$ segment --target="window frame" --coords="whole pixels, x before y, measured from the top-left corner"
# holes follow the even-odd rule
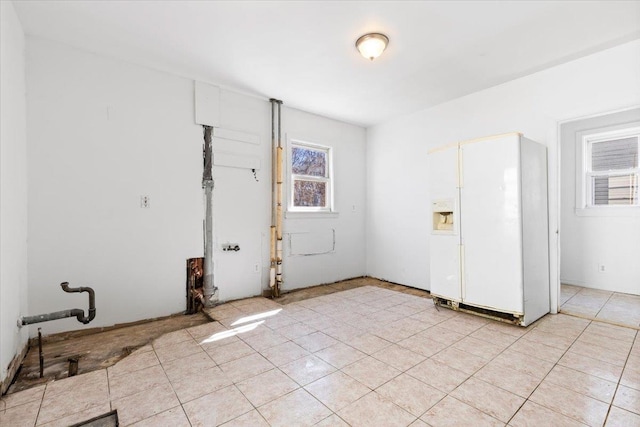
[[[638,140],[638,151],[640,154],[640,126],[634,126],[615,130],[611,130],[603,132],[591,132],[583,135],[581,150],[583,154],[581,176],[582,186],[581,197],[582,195],[581,209],[604,212],[619,212],[640,209],[640,196],[635,204],[594,204],[594,182],[593,177],[611,177],[629,175],[636,175],[636,185],[640,184],[640,162],[636,168],[619,169],[604,171],[592,171],[592,149],[593,145],[601,142],[619,139],[636,137]]]
[[[287,211],[293,213],[319,213],[326,214],[335,212],[334,207],[334,200],[333,196],[334,192],[333,165],[333,149],[329,146],[315,143],[300,139],[289,139],[287,166],[289,190],[289,198]],[[326,159],[326,169],[324,177],[298,174],[294,174],[292,165],[293,151],[294,147],[299,147],[325,153]],[[325,207],[307,206],[294,206],[294,196],[295,186],[294,184],[296,180],[322,182],[326,182]]]

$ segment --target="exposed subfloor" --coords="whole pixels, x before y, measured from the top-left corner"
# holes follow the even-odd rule
[[[487,425],[504,426],[640,426],[640,340],[638,330],[561,314],[547,316],[526,329],[434,306],[430,300],[378,286],[365,285],[368,279],[361,279],[360,286],[284,304],[261,297],[226,303],[211,311],[217,321],[166,334],[107,369],[53,382],[0,399],[0,425],[68,425],[116,409],[121,425],[156,426],[266,426],[270,425],[367,426]]]
[[[195,315],[183,316],[177,315],[166,318],[111,328],[101,328],[54,334],[43,338],[44,370],[43,378],[39,378],[39,356],[37,341],[33,340],[16,379],[6,393],[10,394],[46,383],[55,379],[59,380],[68,376],[69,358],[80,356],[78,373],[82,374],[111,366],[138,348],[150,343],[155,339],[166,333],[202,324],[208,322],[210,318],[200,313]],[[357,278],[329,284],[311,287],[284,293],[277,300],[280,305],[367,285],[372,285],[425,297],[430,297],[428,292],[405,286],[368,278]]]
[[[43,378],[39,378],[39,354],[37,340],[33,340],[14,383],[10,387],[7,393],[10,394],[36,386],[54,380],[59,380],[68,376],[69,358],[79,356],[78,363],[78,373],[82,374],[111,366],[138,348],[150,343],[155,339],[166,333],[202,324],[208,322],[209,318],[203,312],[192,315],[177,315],[146,322],[140,322],[126,326],[110,328],[101,328],[54,334],[43,338],[44,373]]]
[[[430,298],[430,293],[427,291],[372,278],[368,277],[361,277],[343,281],[300,289],[285,293],[274,301],[284,305],[295,302],[330,294],[363,286],[374,286],[399,292],[413,295],[424,298]]]

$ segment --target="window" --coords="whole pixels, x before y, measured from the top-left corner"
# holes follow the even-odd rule
[[[331,148],[295,141],[291,145],[290,160],[291,182],[291,194],[290,211],[331,211],[332,207],[331,158]]]
[[[583,145],[585,156],[584,175],[585,203],[586,207],[625,206],[640,206],[638,189],[640,173],[638,155],[640,151],[640,128],[634,128],[620,131],[587,135],[583,137]]]

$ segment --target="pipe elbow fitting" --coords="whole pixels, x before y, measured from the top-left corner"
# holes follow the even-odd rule
[[[95,291],[90,287],[84,287],[70,288],[68,282],[62,282],[61,286],[64,291],[68,293],[78,293],[87,292],[89,295],[89,305],[88,316],[84,316],[84,311],[79,309],[72,309],[72,315],[75,315],[78,321],[84,324],[88,324],[94,319],[96,314],[95,301]]]

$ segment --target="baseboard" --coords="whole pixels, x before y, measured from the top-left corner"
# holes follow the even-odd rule
[[[635,289],[621,289],[617,287],[613,286],[605,285],[593,285],[589,283],[585,282],[581,280],[563,279],[561,278],[560,282],[564,285],[568,285],[597,290],[601,290],[611,292],[633,295],[640,295],[640,293]],[[614,283],[620,283],[618,282],[611,282]]]
[[[7,375],[2,381],[0,385],[0,395],[4,395],[12,383],[14,378],[18,371],[27,353],[29,347],[27,341],[23,347],[21,351],[14,357],[8,367]]]
[[[578,280],[566,279],[566,280],[562,278],[561,277],[560,282],[562,285],[566,285],[582,287],[586,287],[583,281]]]

